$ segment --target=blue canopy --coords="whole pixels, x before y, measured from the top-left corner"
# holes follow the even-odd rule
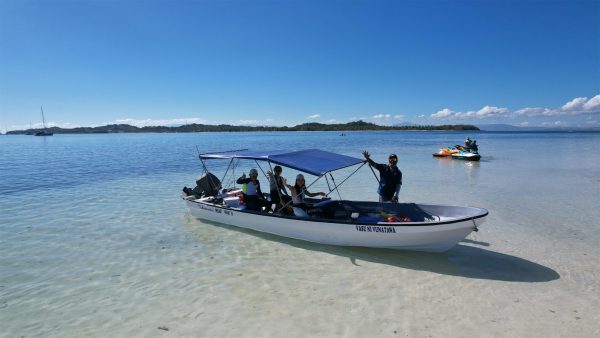
[[[248,159],[267,161],[317,176],[322,176],[328,172],[333,171],[358,164],[365,160],[357,158],[316,149],[305,149],[307,150],[293,151],[276,150],[270,151],[255,151],[243,150],[227,152],[201,154],[199,159],[229,159],[233,158]]]

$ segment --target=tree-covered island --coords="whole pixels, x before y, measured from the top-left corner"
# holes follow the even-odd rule
[[[138,127],[126,124],[116,124],[97,127],[89,127],[67,128],[53,127],[46,129],[55,134],[84,134],[107,133],[146,133],[150,132],[163,133],[208,132],[241,132],[264,131],[476,131],[480,129],[472,125],[421,125],[387,126],[361,121],[354,121],[349,123],[335,124],[309,123],[300,124],[292,127],[282,126],[240,126],[223,124],[217,125],[193,124],[178,126],[154,126]],[[43,129],[29,129],[25,130],[18,130],[8,131],[7,134],[34,134]]]

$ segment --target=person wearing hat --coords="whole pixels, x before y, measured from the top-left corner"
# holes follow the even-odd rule
[[[260,187],[260,183],[257,178],[258,176],[258,171],[254,168],[249,171],[249,178],[246,177],[245,172],[241,177],[236,180],[237,184],[242,184],[242,189],[243,201],[246,206],[246,209],[250,210],[261,211],[264,206],[269,211],[269,203],[262,192]]]
[[[366,150],[362,153],[365,158],[371,167],[375,167],[380,173],[380,178],[378,190],[379,198],[379,202],[391,202],[398,203],[398,196],[402,183],[402,172],[398,169],[397,164],[398,159],[396,154],[390,154],[388,158],[388,164],[381,164],[374,162],[370,157],[370,155]]]

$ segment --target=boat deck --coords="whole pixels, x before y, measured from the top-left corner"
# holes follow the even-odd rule
[[[246,213],[261,214],[266,216],[305,219],[349,223],[366,223],[375,224],[384,222],[392,224],[396,223],[418,225],[419,223],[426,225],[455,222],[459,220],[482,217],[487,215],[487,210],[478,208],[445,206],[410,203],[385,203],[365,201],[334,200],[328,199],[324,200],[307,198],[306,200],[311,206],[320,210],[319,216],[312,216],[295,214],[290,211],[263,212],[245,209],[243,205],[239,204],[238,196],[227,196],[215,198],[209,197],[198,199],[189,199],[194,201]]]

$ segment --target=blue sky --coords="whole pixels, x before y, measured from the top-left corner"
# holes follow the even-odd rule
[[[0,130],[19,129],[40,123],[39,108],[42,104],[49,124],[65,127],[127,123],[137,125],[169,125],[195,122],[212,124],[293,125],[306,122],[343,123],[358,119],[383,124],[509,123],[515,125],[600,126],[600,1],[587,1],[233,1],[22,1],[4,0],[0,2]]]

